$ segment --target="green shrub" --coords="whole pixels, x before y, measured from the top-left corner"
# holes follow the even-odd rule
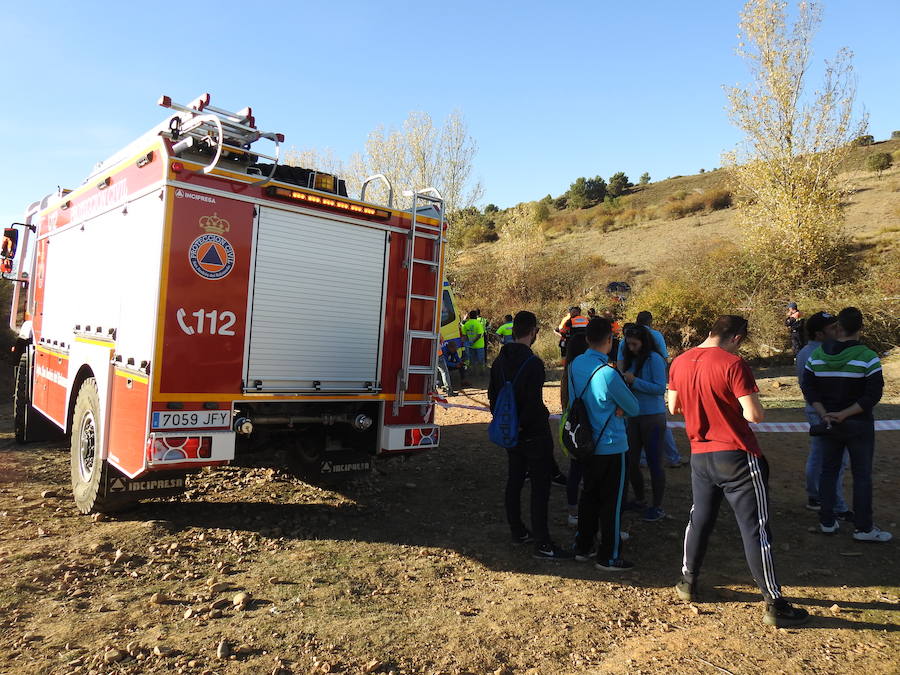
[[[875,140],[872,135],[861,135],[852,141],[853,146],[863,147],[868,146],[874,144]]]
[[[579,209],[586,208],[592,204],[587,196],[586,179],[583,177],[579,177],[571,184],[566,194],[567,208]]]
[[[642,185],[646,185],[650,183],[651,179],[649,172],[645,172],[640,176],[639,180],[639,184]]]
[[[548,205],[542,200],[542,201],[534,203],[532,213],[532,219],[535,224],[540,224],[548,220],[550,214]]]
[[[636,288],[627,305],[628,318],[633,318],[640,310],[650,310],[654,316],[654,326],[665,334],[669,344],[678,349],[686,349],[699,343],[707,334],[711,324],[720,313],[735,313],[746,317],[750,323],[750,336],[743,350],[747,356],[784,358],[789,348],[789,336],[783,324],[786,298],[777,296],[748,253],[732,244],[713,243],[680,253],[672,262],[658,270],[658,275],[646,285]],[[859,258],[851,261],[861,273],[858,278],[848,280],[841,284],[795,292],[791,296],[808,316],[817,311],[827,310],[833,313],[847,306],[856,306],[864,313],[864,341],[880,353],[897,346],[900,336],[900,256],[887,256],[875,266],[867,267]]]
[[[493,229],[482,223],[474,223],[463,228],[460,234],[461,240],[465,247],[470,247],[481,243],[497,241],[498,237],[497,233]]]
[[[607,194],[614,198],[623,195],[627,189],[632,185],[624,172],[617,172],[610,177],[606,190]]]
[[[637,289],[627,301],[628,316],[632,318],[641,310],[650,310],[654,317],[654,327],[664,333],[669,344],[679,351],[695,346],[705,338],[717,316],[732,311],[737,299],[734,293],[723,287],[723,282],[711,260],[695,254],[689,255],[682,265],[673,264],[660,271],[659,275],[648,284]],[[725,254],[723,249],[717,253],[716,258],[722,258]]]
[[[866,160],[866,166],[869,171],[877,172],[880,174],[885,170],[891,167],[893,162],[893,159],[891,154],[887,152],[878,152],[868,156]]]
[[[900,139],[900,130],[896,130],[891,132],[891,139],[894,140]]]

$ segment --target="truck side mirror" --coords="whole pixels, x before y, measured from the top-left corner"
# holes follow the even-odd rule
[[[0,256],[5,260],[10,260],[14,259],[17,250],[19,231],[14,228],[5,228],[2,246],[2,251],[0,251]]]

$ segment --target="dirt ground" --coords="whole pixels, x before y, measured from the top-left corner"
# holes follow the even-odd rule
[[[763,608],[744,561],[738,532],[726,506],[710,548],[703,583],[710,601],[693,605],[677,601],[671,589],[679,574],[682,534],[690,506],[689,468],[667,469],[666,520],[647,524],[629,515],[624,526],[632,535],[624,551],[637,565],[631,573],[611,577],[587,564],[534,561],[529,548],[511,545],[501,509],[506,458],[486,441],[486,413],[462,409],[441,410],[442,447],[412,458],[380,463],[375,473],[333,491],[310,486],[280,471],[276,454],[243,459],[241,465],[198,474],[181,500],[148,502],[121,516],[93,519],[77,514],[70,496],[66,445],[15,446],[8,404],[0,417],[0,673],[532,673],[898,673],[900,578],[896,540],[883,546],[853,542],[847,528],[833,538],[815,533],[816,515],[804,508],[803,469],[809,439],[804,434],[768,433],[759,436],[772,467],[771,491],[777,569],[787,594],[815,616],[806,628],[779,630],[761,624]],[[875,465],[876,523],[899,534],[900,431],[878,432]],[[786,370],[761,374],[771,422],[803,419]],[[566,527],[564,490],[555,487],[550,506],[552,533],[559,544],[569,544],[573,531]],[[475,405],[485,402],[483,390],[471,389],[451,402]],[[900,404],[881,406],[880,418],[900,419]],[[558,411],[558,383],[548,382],[547,402]],[[687,455],[684,433],[676,430],[676,441]]]

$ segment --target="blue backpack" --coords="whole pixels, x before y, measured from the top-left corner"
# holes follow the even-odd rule
[[[513,448],[518,444],[519,426],[519,418],[515,398],[515,383],[527,363],[536,357],[534,353],[521,364],[512,380],[506,380],[497,397],[493,413],[493,418],[488,427],[489,440],[503,448]]]

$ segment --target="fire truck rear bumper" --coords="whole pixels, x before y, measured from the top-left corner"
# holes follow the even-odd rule
[[[383,453],[391,453],[408,452],[428,449],[438,446],[440,437],[440,430],[437,425],[429,424],[419,425],[387,425],[383,427],[381,437],[381,448]]]
[[[147,445],[147,469],[155,471],[161,470],[198,468],[202,466],[222,464],[233,460],[235,453],[235,433],[229,431],[217,432],[190,431],[178,433],[151,433]]]

